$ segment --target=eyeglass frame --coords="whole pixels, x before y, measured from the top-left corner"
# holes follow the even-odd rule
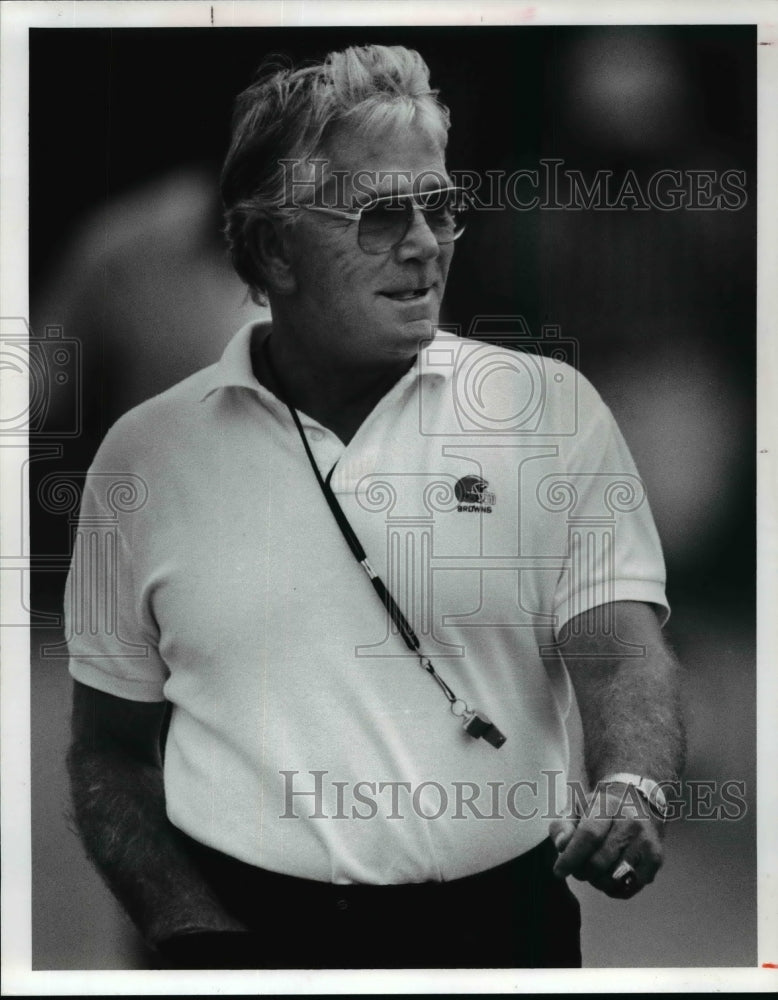
[[[310,211],[321,213],[359,223],[365,211],[374,207],[378,202],[400,199],[408,199],[412,201],[414,209],[423,210],[416,199],[425,197],[457,192],[463,195],[470,206],[472,204],[466,188],[455,185],[450,185],[419,192],[397,193],[375,196],[357,209],[349,211],[314,205],[301,205],[300,208]],[[361,251],[370,255],[377,255],[381,253],[386,253],[400,245],[406,237],[413,223],[413,214],[407,219],[407,226],[401,237],[394,243],[383,249],[375,251],[366,251],[359,241],[359,236],[357,233],[357,241]],[[438,246],[446,246],[456,241],[463,234],[465,225],[451,239],[440,242],[435,236]]]

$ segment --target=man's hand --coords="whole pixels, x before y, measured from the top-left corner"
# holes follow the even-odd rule
[[[553,820],[548,831],[560,853],[553,871],[560,878],[570,875],[581,881],[586,881],[613,898],[629,898],[653,880],[662,863],[662,821],[652,815],[648,807],[632,796],[630,786],[615,783],[600,787],[589,796],[586,815],[577,819]],[[632,878],[614,878],[622,867],[627,873],[623,861],[635,872]]]

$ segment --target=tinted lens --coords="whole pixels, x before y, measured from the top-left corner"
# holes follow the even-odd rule
[[[413,211],[411,199],[406,198],[384,198],[378,199],[362,211],[359,226],[359,245],[366,253],[377,253],[387,251],[402,241],[409,227]]]
[[[423,192],[414,197],[406,196],[379,198],[362,210],[359,227],[359,246],[367,253],[378,253],[390,250],[404,239],[411,224],[414,204],[424,213],[425,222],[439,244],[452,243],[464,230],[470,205],[465,193],[459,190],[449,191],[436,189],[428,192]]]
[[[464,230],[468,213],[469,203],[463,191],[434,191],[427,193],[422,193],[416,201],[424,213],[426,222],[439,244],[443,244],[454,241]]]

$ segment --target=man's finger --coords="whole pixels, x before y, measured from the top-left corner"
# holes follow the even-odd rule
[[[575,832],[577,821],[570,818],[556,819],[551,822],[549,826],[549,834],[555,846],[556,850],[560,853],[565,850]]]
[[[558,858],[553,870],[556,875],[561,878],[571,874],[578,878],[584,878],[583,871],[589,860],[598,850],[607,836],[613,821],[609,818],[588,818],[578,824],[572,837]]]
[[[642,884],[648,884],[653,881],[655,876],[663,862],[663,858],[661,844],[647,838],[640,846],[640,853],[632,863]]]
[[[627,899],[633,896],[643,888],[643,883],[640,879],[634,866],[623,857],[612,870],[612,871],[589,880],[593,886],[612,898]]]
[[[624,843],[618,838],[613,836],[613,827],[599,847],[587,860],[583,870],[581,873],[584,878],[594,884],[595,880],[611,876],[611,874],[617,866],[624,852]]]
[[[609,878],[621,859],[627,855],[629,846],[637,835],[642,834],[642,827],[636,827],[632,821],[614,820],[597,850],[592,853],[583,869],[579,874],[594,885],[604,878]],[[637,850],[632,852],[637,856]]]

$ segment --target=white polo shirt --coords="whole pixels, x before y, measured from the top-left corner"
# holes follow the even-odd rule
[[[546,648],[569,617],[611,601],[638,600],[665,608],[663,558],[642,485],[611,414],[587,380],[566,364],[440,333],[370,414],[347,447],[317,421],[299,414],[322,474],[336,464],[331,483],[374,568],[387,583],[442,677],[459,697],[487,714],[508,737],[501,750],[466,735],[437,684],[409,653],[339,531],[317,484],[289,412],[251,373],[250,340],[269,331],[258,324],[240,329],[218,362],[123,416],[108,434],[88,474],[66,599],[71,674],[79,681],[114,695],[140,701],[170,700],[174,708],[166,749],[165,786],[169,819],[191,836],[236,858],[272,870],[335,883],[395,883],[453,879],[490,868],[530,849],[548,834],[549,786],[558,794],[571,762],[565,725],[571,689],[558,654]]]

